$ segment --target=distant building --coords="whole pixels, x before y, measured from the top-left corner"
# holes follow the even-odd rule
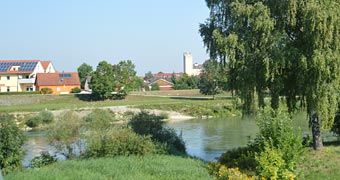
[[[39,73],[37,74],[36,83],[35,82],[38,91],[39,91],[43,88],[48,88],[52,89],[54,95],[55,94],[66,94],[70,93],[73,88],[80,88],[80,80],[77,72],[71,72],[65,73],[67,72],[63,72],[61,73]]]
[[[0,60],[0,92],[27,92],[36,90],[35,84],[36,74],[39,73],[53,73],[56,71],[51,61],[29,60]]]
[[[198,63],[193,64],[193,58],[190,52],[186,52],[183,54],[184,72],[184,73],[188,74],[190,76],[196,76],[200,75],[203,68],[203,66],[202,64],[198,64]]]

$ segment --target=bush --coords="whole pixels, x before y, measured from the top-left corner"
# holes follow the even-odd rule
[[[267,108],[260,113],[257,118],[257,123],[260,132],[257,135],[254,141],[250,143],[247,147],[243,147],[231,150],[223,154],[218,160],[218,162],[229,167],[238,167],[244,171],[253,171],[266,178],[277,179],[281,179],[294,177],[293,171],[296,165],[297,159],[302,152],[302,138],[294,133],[292,122],[287,113],[283,113],[280,111],[276,111]]]
[[[127,156],[130,155],[144,155],[148,153],[152,153],[156,151],[155,146],[149,136],[140,136],[128,129],[116,129],[112,128],[106,131],[91,131],[86,138],[87,142],[86,157],[113,157],[121,155]]]
[[[48,111],[42,111],[35,116],[27,120],[26,123],[27,126],[32,128],[37,127],[41,124],[43,124],[41,123],[47,124],[51,123],[54,119],[54,117],[52,113]]]
[[[150,135],[153,141],[157,143],[165,144],[167,148],[167,152],[171,154],[178,154],[185,153],[185,144],[181,137],[178,136],[174,130],[175,129],[167,128],[163,127],[163,126],[165,122],[163,121],[164,117],[165,116],[159,116],[147,113],[148,112],[142,111],[131,119],[129,123],[129,125],[133,130],[135,132],[138,134],[143,135]]]
[[[72,87],[71,93],[80,93],[81,91],[81,89],[77,87],[73,88]]]
[[[247,174],[240,172],[241,171],[237,168],[227,168],[227,166],[223,165],[219,164],[221,163],[210,162],[208,166],[208,171],[215,179],[220,180],[227,180],[231,179],[242,180],[253,180],[256,178],[247,175]]]
[[[117,120],[114,113],[109,110],[95,109],[88,115],[83,119],[85,120],[87,129],[96,130],[101,131],[112,127],[113,126],[113,122]]]
[[[11,171],[17,169],[21,167],[21,161],[24,157],[24,153],[21,147],[24,143],[25,137],[23,133],[17,126],[15,122],[15,120],[13,116],[8,114],[0,114],[0,167],[1,171],[5,174],[6,174]]]
[[[48,152],[43,152],[40,156],[36,157],[33,158],[30,162],[30,167],[33,168],[40,168],[54,163],[57,162],[57,158],[55,156],[51,156]]]
[[[52,94],[53,92],[54,91],[50,88],[42,88],[40,91],[41,94]]]

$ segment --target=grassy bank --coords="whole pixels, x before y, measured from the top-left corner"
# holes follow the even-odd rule
[[[300,161],[298,165],[297,172],[297,179],[304,179],[309,180],[307,179],[319,180],[334,179],[339,179],[340,175],[339,166],[340,168],[340,146],[328,146],[323,149],[319,151],[315,151],[311,149],[306,153],[304,153],[304,154]]]
[[[28,169],[21,172],[15,172],[3,177],[7,180],[16,180],[20,179],[31,180],[53,180],[57,179],[70,180],[109,180],[113,179],[117,180],[136,179],[142,180],[163,179],[165,180],[190,179],[196,180],[201,179],[207,180],[208,179],[212,179],[208,174],[206,168],[206,164],[201,161],[193,159],[172,156],[156,155],[147,155],[149,156],[139,157],[135,156],[125,157],[108,158],[85,160],[78,160],[64,161],[39,169],[34,169],[32,170]]]
[[[18,95],[14,95],[8,96],[3,101],[11,105],[0,105],[0,112],[16,112],[20,109],[20,112],[37,112],[45,110],[53,110],[87,108],[85,107],[94,108],[113,106],[132,106],[144,109],[156,109],[170,111],[174,111],[189,115],[196,117],[207,116],[218,116],[239,115],[241,112],[236,110],[237,104],[235,100],[222,98],[222,96],[215,100],[208,96],[200,96],[198,90],[180,90],[176,91],[165,91],[143,92],[134,93],[126,97],[126,99],[120,100],[92,101],[85,101],[81,100],[74,95],[36,95],[32,96]],[[5,98],[0,96],[0,103],[2,98]],[[16,99],[22,99],[19,101]]]

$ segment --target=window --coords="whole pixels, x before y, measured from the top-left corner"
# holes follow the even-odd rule
[[[10,86],[7,86],[7,92],[10,92]]]
[[[7,76],[7,80],[10,80],[10,76]]]
[[[31,86],[27,86],[26,89],[27,92],[32,92],[33,91],[33,87]]]

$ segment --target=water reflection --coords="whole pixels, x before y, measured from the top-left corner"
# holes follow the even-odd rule
[[[235,118],[215,118],[211,119],[203,120],[199,119],[193,120],[174,123],[169,123],[168,126],[175,129],[177,132],[181,132],[187,148],[187,151],[190,155],[195,156],[208,161],[214,160],[224,152],[229,149],[244,146],[248,143],[250,139],[255,137],[255,136],[258,131],[255,121],[249,118],[245,119]]]

